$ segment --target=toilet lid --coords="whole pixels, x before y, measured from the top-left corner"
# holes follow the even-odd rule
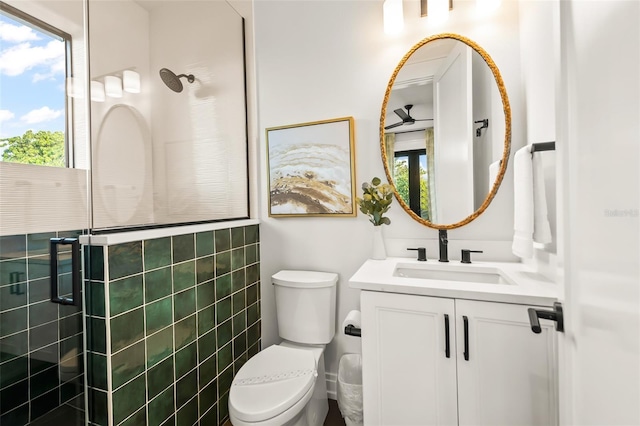
[[[266,420],[282,413],[291,407],[303,397],[314,384],[317,374],[315,358],[312,352],[306,350],[273,345],[260,352],[250,359],[242,367],[233,380],[229,396],[229,408],[238,419],[249,422],[256,422]]]

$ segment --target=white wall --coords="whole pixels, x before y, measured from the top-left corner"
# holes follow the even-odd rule
[[[489,168],[492,163],[501,159],[505,128],[502,108],[502,100],[493,75],[482,57],[474,52],[472,56],[473,99],[473,137],[471,141],[473,145],[474,203],[475,209],[479,208],[494,185],[494,179],[490,179]],[[486,119],[490,120],[487,128],[481,129],[480,137],[476,135],[476,130],[482,125],[475,122]],[[494,147],[498,145],[499,149],[494,152]]]
[[[557,61],[559,33],[558,2],[554,0],[542,1],[520,1],[520,33],[521,53],[526,119],[526,144],[556,141],[556,97],[555,76]],[[557,203],[556,183],[557,179],[556,166],[557,153],[553,152],[542,152],[535,154],[543,165],[548,215],[553,241],[543,246],[537,244],[534,250],[534,259],[528,262],[536,264],[539,270],[550,278],[555,279],[556,254],[557,250]]]
[[[361,183],[375,176],[385,176],[380,158],[378,129],[381,105],[389,77],[405,52],[421,39],[440,32],[455,32],[472,39],[487,51],[500,69],[510,99],[512,112],[512,152],[524,144],[524,117],[521,83],[517,1],[506,1],[494,15],[480,19],[475,15],[475,2],[458,0],[447,22],[436,27],[428,18],[420,19],[418,1],[405,1],[405,29],[402,35],[394,37],[384,35],[382,27],[382,1],[307,1],[301,2],[257,0],[254,7],[260,149],[260,196],[263,346],[279,342],[270,276],[282,268],[336,271],[340,277],[338,288],[338,325],[349,310],[359,308],[359,291],[348,288],[348,279],[371,254],[372,226],[362,214],[354,218],[268,218],[268,188],[266,182],[266,151],[264,128],[353,115],[356,121],[356,186],[359,195]],[[460,248],[482,249],[486,253],[478,258],[515,260],[510,253],[512,233],[512,172],[510,167],[497,197],[482,216],[467,226],[449,231],[451,259],[459,258]],[[430,259],[437,257],[437,231],[415,223],[396,203],[390,211],[391,224],[383,229],[389,255],[410,256],[407,247],[425,246]],[[336,374],[339,356],[344,352],[360,352],[359,339],[338,334],[326,351],[327,372]]]

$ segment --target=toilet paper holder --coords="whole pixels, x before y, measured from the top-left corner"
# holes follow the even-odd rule
[[[345,326],[344,333],[347,335],[355,336],[357,337],[361,337],[361,328],[356,327],[351,324],[349,324]]]

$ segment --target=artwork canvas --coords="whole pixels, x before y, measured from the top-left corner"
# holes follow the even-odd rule
[[[270,128],[266,130],[268,150],[269,216],[356,216],[355,203],[354,121],[353,116],[335,119]]]

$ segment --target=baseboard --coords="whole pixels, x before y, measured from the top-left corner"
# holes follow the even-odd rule
[[[328,371],[325,375],[326,384],[327,390],[327,395],[329,399],[337,400],[337,395],[336,391],[337,387],[337,374],[333,373],[328,373]]]

